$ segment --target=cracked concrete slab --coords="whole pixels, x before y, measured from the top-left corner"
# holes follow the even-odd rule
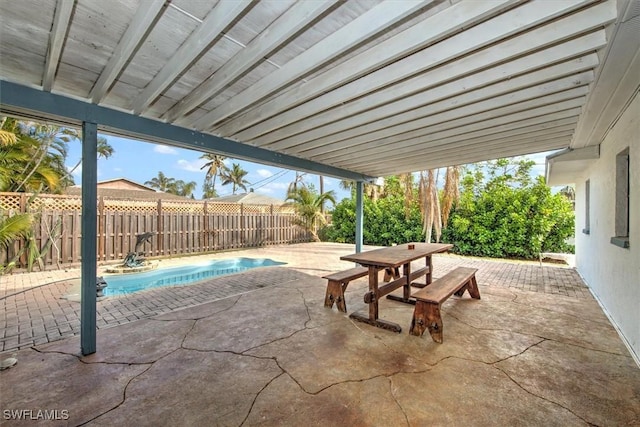
[[[623,354],[629,353],[611,324],[578,317],[572,313],[563,312],[560,306],[551,308],[546,299],[539,305],[520,304],[516,301],[510,302],[489,302],[484,300],[479,304],[468,303],[451,298],[442,306],[443,313],[450,313],[460,320],[478,329],[508,329],[514,332],[556,340],[576,345]]]
[[[269,384],[257,399],[245,424],[252,426],[283,426],[294,425],[291,420],[300,420],[300,425],[315,426],[398,426],[407,424],[407,417],[394,399],[390,380],[383,376],[360,381],[340,383],[314,394],[305,392],[287,375],[282,375]]]
[[[169,425],[182,426],[213,425],[228,426],[241,425],[249,412],[255,398],[266,385],[283,372],[273,360],[213,351],[198,351],[181,349],[155,362],[152,367],[132,380],[127,388],[125,401],[115,409],[95,419],[91,424],[96,426],[133,425]]]
[[[180,347],[184,338],[191,329],[195,321],[187,320],[164,322],[148,319],[123,325],[119,327],[106,329],[97,334],[97,347],[100,351],[82,358],[83,362],[90,363],[104,362],[113,363],[152,363]],[[57,352],[80,355],[80,341],[78,336],[69,339],[44,345],[39,349],[43,352]]]
[[[638,368],[630,357],[606,352],[592,350],[554,341],[545,341],[513,359],[508,359],[500,362],[495,365],[507,374],[522,387],[531,393],[568,408],[592,425],[640,425],[640,382],[638,378]],[[572,354],[570,360],[566,359],[567,354]]]
[[[430,425],[513,425],[517,426],[632,425],[639,420],[640,371],[593,298],[557,296],[480,283],[481,300],[453,297],[443,305],[444,343],[434,343],[428,333],[421,338],[408,335],[413,306],[383,299],[380,305],[380,317],[400,324],[404,329],[401,335],[353,321],[345,314],[323,306],[326,281],[317,276],[304,276],[246,293],[98,331],[98,353],[80,358],[77,337],[18,352],[18,365],[0,373],[0,408],[5,409],[67,409],[71,418],[62,424],[119,425],[206,425],[244,426],[355,425],[363,426]],[[363,298],[367,280],[357,280],[347,288],[347,312],[367,311]],[[255,275],[237,276],[234,283],[252,279]]]
[[[392,385],[396,399],[408,417],[408,425],[461,426],[465,425],[474,426],[586,426],[585,422],[565,408],[528,392],[524,390],[501,371],[490,365],[472,360],[452,358],[442,361],[430,371],[416,374],[403,373],[392,377]]]
[[[362,332],[346,318],[344,322],[334,322],[318,328],[304,330],[286,339],[267,344],[247,353],[255,356],[276,358],[281,367],[293,377],[306,392],[316,393],[332,385],[347,381],[360,381],[381,375],[385,376],[404,371],[418,371],[430,369],[428,364],[405,353],[384,345],[371,334]]]
[[[82,362],[75,356],[57,353],[43,353],[30,349],[19,352],[18,365],[10,369],[0,372],[0,406],[3,411],[2,424],[10,425],[4,411],[33,410],[32,417],[39,410],[59,411],[58,415],[62,418],[62,411],[67,411],[68,420],[60,419],[57,425],[78,425],[89,421],[98,414],[106,412],[119,405],[124,399],[125,388],[130,381],[151,365],[114,364],[106,363],[87,364]]]
[[[189,335],[184,342],[184,346],[191,349],[229,351],[239,353],[288,336],[304,328],[306,323],[310,318],[301,293],[293,287],[279,287],[271,289],[267,292],[255,292],[243,295],[234,305],[227,310],[198,320]]]

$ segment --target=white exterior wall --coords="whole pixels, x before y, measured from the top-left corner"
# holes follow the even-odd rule
[[[635,360],[640,364],[640,96],[636,93],[635,98],[608,134],[600,147],[600,156],[576,181],[576,265],[579,272],[624,338],[634,354]],[[610,243],[610,239],[615,233],[615,185],[616,155],[629,146],[630,199],[629,204],[630,213],[629,236],[630,248],[624,249]],[[585,181],[590,179],[590,234],[584,234],[585,222]]]

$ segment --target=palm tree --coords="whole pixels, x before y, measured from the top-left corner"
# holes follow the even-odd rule
[[[31,215],[27,213],[22,214],[17,214],[8,216],[2,215],[0,217],[0,249],[6,249],[14,240],[25,237],[30,230],[33,219]]]
[[[372,201],[376,201],[379,198],[384,196],[384,185],[379,185],[372,183],[364,183],[363,190],[364,195],[368,196]],[[339,185],[341,189],[353,191],[355,187],[355,181],[345,180],[341,180]]]
[[[46,191],[53,192],[61,190],[60,184],[64,182],[63,178],[66,174],[64,163],[67,151],[66,144],[67,136],[55,138],[53,127],[44,128],[42,132],[38,133],[38,127],[34,126],[28,128],[26,123],[10,118],[6,118],[1,121],[2,129],[2,144],[0,144],[0,191],[17,192],[37,192]]]
[[[31,232],[31,228],[33,221],[33,216],[29,213],[24,213],[5,216],[4,214],[0,214],[0,249],[6,249],[14,241],[20,239],[27,239]],[[15,265],[17,257],[4,266],[0,266],[0,274],[9,270]]]
[[[172,178],[165,176],[163,172],[159,171],[157,176],[148,181],[145,182],[145,185],[162,192],[169,192],[169,189],[174,185],[176,180]]]
[[[288,187],[287,192],[287,193],[291,192],[295,192],[298,188],[300,186],[306,186],[306,184],[304,181],[304,176],[307,174],[296,171],[295,173],[296,175],[294,181],[291,182]]]
[[[238,164],[233,162],[232,168],[224,171],[221,175],[222,181],[222,186],[232,184],[232,189],[233,194],[236,194],[237,189],[240,188],[247,191],[246,184],[250,184],[244,177],[249,173]]]
[[[113,155],[114,151],[113,147],[109,144],[107,139],[100,135],[97,139],[97,154],[98,158],[102,158],[107,159]],[[80,166],[82,162],[82,158],[80,158],[76,164],[69,170],[65,178],[71,177],[74,171]]]
[[[169,187],[167,191],[168,193],[177,195],[185,197],[193,197],[193,192],[198,184],[194,181],[188,182],[181,180],[175,180]]]
[[[311,233],[315,241],[320,241],[317,233],[318,225],[326,225],[326,218],[321,211],[321,206],[328,201],[335,205],[335,193],[331,191],[319,194],[305,186],[302,186],[293,191],[289,191],[286,200],[289,202],[284,205],[293,207],[298,216],[295,224],[301,226]]]
[[[436,170],[432,169],[427,171],[420,171],[419,191],[420,205],[423,221],[423,230],[425,233],[425,240],[427,243],[431,242],[432,234],[435,228],[435,242],[439,241],[441,234],[441,227],[442,229],[440,206],[435,178]]]
[[[447,226],[450,213],[455,203],[459,202],[460,194],[459,188],[460,186],[460,166],[449,166],[446,170],[445,181],[442,199],[442,226],[445,227]]]
[[[210,198],[216,196],[215,186],[216,176],[221,176],[228,169],[224,162],[226,157],[219,155],[209,153],[205,153],[199,158],[208,160],[200,169],[208,168],[207,169],[203,186],[203,198]]]

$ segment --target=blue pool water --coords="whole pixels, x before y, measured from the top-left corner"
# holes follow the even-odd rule
[[[121,295],[158,287],[183,285],[222,275],[242,272],[252,268],[268,266],[282,265],[286,263],[265,259],[236,258],[232,259],[213,261],[209,263],[184,266],[171,268],[151,270],[146,272],[103,276],[108,285],[104,290],[105,296]]]

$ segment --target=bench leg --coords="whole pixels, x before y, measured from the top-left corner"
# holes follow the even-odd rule
[[[347,312],[345,300],[344,293],[347,287],[348,283],[342,283],[338,281],[329,280],[327,287],[324,306],[332,309],[334,302],[335,302],[339,311],[346,313]]]
[[[443,326],[440,311],[440,305],[428,303],[421,301],[417,301],[416,304],[410,330],[410,334],[417,336],[421,336],[427,328],[433,340],[438,343],[443,343],[443,333],[442,335]]]
[[[468,290],[471,297],[477,299],[481,299],[475,275],[474,275],[466,286]]]
[[[453,294],[459,297],[463,296],[464,292],[468,290],[471,297],[476,299],[480,299],[480,294],[478,289],[477,282],[475,276],[472,276],[466,284]]]

